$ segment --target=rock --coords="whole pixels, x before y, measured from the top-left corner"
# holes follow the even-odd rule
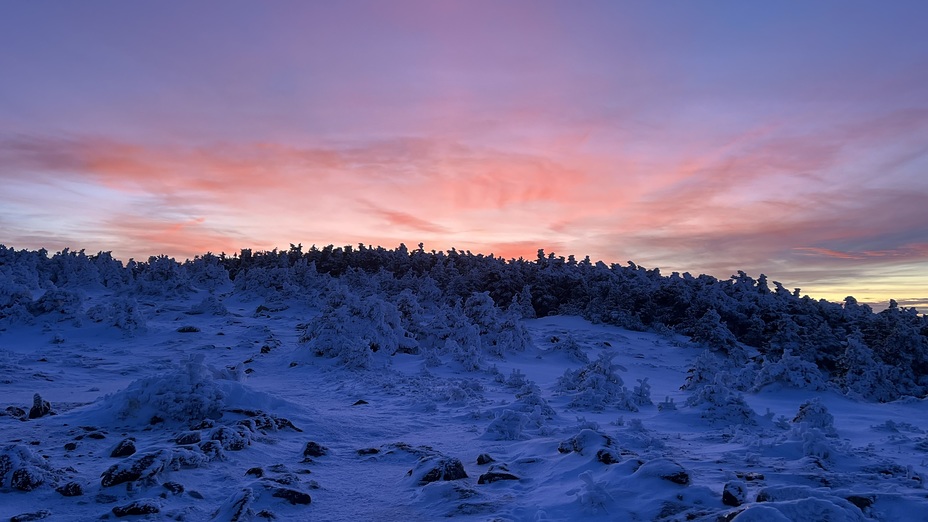
[[[282,488],[276,488],[271,496],[286,500],[293,505],[307,505],[311,503],[311,498],[309,494],[292,489]]]
[[[655,477],[682,485],[688,485],[690,481],[690,477],[681,465],[669,459],[663,458],[659,458],[644,463],[634,474],[643,477]]]
[[[362,399],[359,399],[361,400],[357,400],[354,404],[353,402],[353,406],[365,405],[369,404],[368,402]]]
[[[63,496],[67,497],[82,496],[83,492],[82,486],[76,482],[69,482],[55,489],[55,491]]]
[[[779,502],[805,499],[815,495],[811,487],[805,486],[769,486],[762,489],[757,493],[756,502]]]
[[[265,478],[266,481],[273,482],[282,485],[290,485],[299,484],[300,480],[297,476],[291,473],[287,473],[274,477],[269,477]]]
[[[14,516],[10,518],[10,522],[27,522],[39,520],[44,519],[52,515],[51,511],[47,510],[42,510],[36,512],[26,513]]]
[[[211,419],[204,419],[196,424],[191,426],[191,430],[201,430],[210,429],[215,427],[215,422]]]
[[[288,428],[301,433],[303,430],[295,426],[290,420],[260,411],[240,409],[230,409],[229,412],[245,415],[252,418],[240,420],[238,424],[246,427],[253,431],[260,430],[265,431],[267,430],[276,431]]]
[[[220,460],[224,458],[223,448],[221,442],[214,440],[202,441],[198,446],[205,456],[211,460]]]
[[[731,481],[725,484],[723,490],[722,501],[724,505],[735,507],[741,506],[745,502],[747,494],[747,487],[745,483],[739,480],[737,481]]]
[[[476,461],[477,465],[485,465],[496,461],[488,454],[484,453],[479,455],[478,456]]]
[[[136,453],[135,439],[131,437],[121,440],[111,452],[110,457],[115,458],[122,458],[130,456]]]
[[[224,502],[217,512],[213,515],[212,520],[219,520],[231,522],[243,522],[247,520],[251,520],[252,511],[250,507],[255,498],[254,491],[250,488],[245,488],[240,491],[235,493]]]
[[[22,419],[26,416],[27,412],[23,409],[15,406],[9,406],[5,409],[6,415],[17,418]]]
[[[558,452],[566,454],[574,452],[585,456],[590,454],[594,449],[597,451],[601,449],[614,449],[617,445],[612,437],[590,429],[583,429],[575,436],[567,440],[560,443],[558,447]]]
[[[40,418],[51,413],[51,407],[49,402],[42,399],[39,393],[35,393],[33,400],[33,405],[29,412],[28,417],[30,419],[35,419]]]
[[[201,440],[201,435],[199,431],[191,431],[180,434],[175,440],[176,444],[181,445],[190,445],[199,443]]]
[[[233,451],[239,451],[244,449],[251,443],[251,437],[246,427],[238,426],[236,428],[223,426],[214,429],[210,434],[210,440],[218,441],[224,450]]]
[[[327,454],[328,448],[325,447],[315,442],[311,441],[306,444],[303,453],[303,457],[311,457],[316,458],[321,457]]]
[[[166,489],[173,494],[176,495],[183,493],[185,489],[183,485],[176,482],[170,481],[162,484],[162,487]]]
[[[69,442],[64,445],[64,449],[67,451],[72,451],[76,449],[77,447],[77,443],[73,442]]]
[[[268,510],[262,510],[257,513],[256,514],[257,517],[262,518],[269,520],[276,520],[276,515],[272,512]]]
[[[501,481],[520,480],[519,477],[507,472],[495,471],[490,471],[479,476],[478,480],[478,484],[489,484],[494,482]]]
[[[5,479],[6,474],[13,469],[13,462],[9,455],[4,454],[0,454],[0,485],[1,487]]]
[[[845,498],[847,500],[862,510],[871,507],[875,501],[874,496],[851,495]]]
[[[447,457],[433,458],[426,457],[420,460],[417,467],[420,468],[418,484],[423,485],[431,482],[442,481],[450,481],[468,478],[460,459]],[[411,469],[410,474],[414,473]]]
[[[98,440],[102,440],[106,438],[105,434],[101,432],[91,432],[86,435],[87,438]]]
[[[31,465],[27,465],[15,470],[12,475],[11,483],[11,487],[26,492],[33,491],[44,483],[45,479],[44,473],[39,469]]]
[[[379,454],[380,450],[376,448],[365,448],[357,450],[357,454],[361,456]]]
[[[163,469],[164,463],[160,452],[155,452],[142,455],[132,460],[120,462],[107,469],[101,476],[101,484],[104,488],[153,476]]]
[[[764,480],[765,476],[761,473],[753,472],[748,472],[744,473],[737,473],[737,477],[745,480],[749,482],[754,481]]]
[[[117,517],[134,516],[152,514],[156,514],[160,512],[160,506],[152,500],[146,499],[142,499],[123,506],[117,506],[112,509],[112,513]]]
[[[260,478],[264,476],[264,472],[262,468],[258,467],[254,467],[249,469],[248,469],[245,474],[254,476]]]
[[[597,461],[607,465],[616,464],[620,462],[617,452],[610,448],[604,448],[597,451],[596,456]]]

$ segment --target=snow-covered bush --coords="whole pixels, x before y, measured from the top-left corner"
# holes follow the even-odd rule
[[[584,513],[590,515],[595,515],[609,512],[608,507],[615,502],[614,498],[609,492],[606,484],[595,481],[591,472],[588,470],[580,474],[578,478],[583,482],[582,489],[576,493],[578,502],[582,507]]]
[[[633,389],[631,397],[632,402],[638,406],[648,406],[653,404],[651,397],[651,387],[648,382],[648,378],[636,379],[638,383]]]
[[[128,332],[144,329],[146,325],[146,321],[138,303],[134,298],[121,296],[113,297],[108,301],[94,306],[87,310],[87,315],[92,321],[100,323],[101,322],[109,326],[113,326]]]
[[[725,354],[737,346],[737,340],[722,320],[718,312],[714,309],[710,308],[698,319],[694,323],[686,332],[691,337],[692,341],[705,345],[711,348],[722,350]]]
[[[811,428],[817,428],[830,437],[838,436],[834,426],[834,419],[833,415],[829,413],[827,407],[817,398],[813,398],[800,405],[797,415],[791,421],[795,424],[804,424]]]
[[[753,425],[757,424],[757,414],[746,402],[741,394],[733,391],[724,384],[727,376],[724,371],[715,375],[715,381],[711,384],[704,384],[695,388],[685,403],[691,407],[698,407],[702,409],[702,417],[710,421],[737,424]]]
[[[197,256],[191,261],[187,261],[184,266],[192,284],[199,288],[213,292],[221,288],[226,288],[232,285],[228,270],[220,263],[220,259],[211,253],[208,253],[202,256]]]
[[[759,390],[768,384],[779,383],[798,388],[818,391],[827,388],[821,372],[815,364],[792,354],[790,350],[786,349],[778,361],[772,361],[766,358],[755,378],[753,390]]]
[[[502,312],[494,303],[488,292],[474,292],[464,303],[462,310],[464,314],[477,329],[480,338],[482,349],[489,355],[501,358],[506,351],[522,351],[529,345],[528,334],[521,322],[521,311],[514,310]]]
[[[556,416],[556,412],[548,403],[542,395],[541,389],[533,381],[529,381],[515,394],[517,401],[512,405],[521,411],[530,413],[534,416],[540,416],[542,420],[550,419]]]
[[[505,381],[506,386],[513,388],[521,388],[529,383],[524,373],[522,373],[520,369],[515,368],[510,372],[510,376]]]
[[[495,440],[523,440],[529,438],[522,433],[529,421],[528,415],[508,409],[506,409],[489,424],[485,432],[485,437]]]
[[[614,353],[608,352],[600,354],[598,358],[585,366],[575,370],[567,369],[557,382],[556,388],[558,392],[571,395],[570,407],[600,411],[610,405],[614,405],[621,402],[623,405],[632,404],[628,390],[623,385],[623,381],[616,371],[626,371],[625,368],[613,362]]]
[[[62,289],[50,289],[29,306],[30,311],[35,315],[55,314],[63,318],[71,318],[75,316],[80,312],[84,298],[80,292]]]
[[[475,371],[480,369],[483,360],[481,351],[482,343],[476,327],[472,325],[459,329],[454,336],[447,339],[443,348],[443,353],[448,354],[467,371]]]
[[[108,396],[104,400],[105,405],[120,420],[148,424],[154,419],[184,423],[196,422],[205,419],[217,419],[222,416],[226,395],[214,377],[214,373],[203,362],[203,355],[188,358],[181,368],[168,372],[134,381],[124,390]]]
[[[558,338],[554,345],[549,351],[556,353],[563,353],[567,356],[569,360],[580,363],[586,364],[590,362],[589,358],[582,348],[572,335],[567,334],[562,338]]]
[[[707,350],[700,353],[695,360],[693,365],[687,372],[687,376],[684,383],[680,388],[686,390],[691,390],[703,385],[714,383],[716,374],[722,366],[722,360]]]
[[[29,307],[32,301],[32,296],[29,288],[24,285],[14,282],[9,267],[0,266],[0,326],[5,325],[10,325],[23,322],[28,322],[32,320],[33,316],[29,311]]]
[[[208,295],[204,300],[197,304],[192,306],[187,313],[190,315],[202,315],[200,314],[221,316],[228,315],[229,311],[215,295]]]
[[[40,486],[52,477],[53,470],[42,456],[33,451],[29,446],[22,444],[15,444],[3,448],[0,452],[0,488],[11,488],[23,491],[30,491]]]
[[[133,285],[135,291],[143,295],[165,296],[184,295],[193,290],[185,268],[172,258],[163,255],[156,257],[150,257],[147,263],[140,263],[130,267],[136,273]]]
[[[373,353],[381,350],[390,355],[395,354],[398,350],[409,351],[416,349],[418,345],[416,340],[406,335],[406,331],[402,328],[400,315],[394,305],[375,296],[360,297],[343,285],[334,282],[327,291],[323,312],[310,323],[301,339],[316,355],[337,358],[345,365],[352,368],[369,368],[373,361]]]
[[[849,394],[861,396],[866,399],[884,402],[892,400],[898,397],[897,382],[893,379],[892,368],[877,360],[872,350],[864,344],[859,337],[852,336],[847,339],[843,360],[846,371],[843,381],[844,388]]]

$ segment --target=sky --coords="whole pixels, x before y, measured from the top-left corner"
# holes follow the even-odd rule
[[[849,294],[880,309],[892,297],[904,306],[928,307],[928,37],[923,36],[928,4],[922,1],[706,2],[541,1],[135,2],[3,2],[0,11],[0,243],[19,249],[109,251],[122,260],[166,254],[183,260],[204,253],[314,245],[408,245],[534,259],[538,249],[581,258],[727,278],[739,270],[776,280],[813,297],[839,301]]]

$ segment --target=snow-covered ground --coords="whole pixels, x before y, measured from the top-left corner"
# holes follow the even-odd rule
[[[102,291],[85,293],[79,313],[43,316],[6,327],[0,340],[0,521],[31,513],[52,520],[85,520],[125,516],[155,520],[482,520],[707,520],[765,521],[928,520],[928,402],[909,398],[885,404],[852,400],[829,386],[794,387],[781,379],[742,395],[724,381],[738,371],[681,336],[630,331],[565,315],[523,320],[528,346],[468,359],[457,344],[443,351],[378,350],[361,366],[327,352],[311,323],[323,312],[317,301],[295,298],[270,302],[249,294],[200,291],[167,297],[138,296],[130,304]],[[28,419],[37,393],[54,414]],[[133,329],[132,316],[145,325]],[[124,313],[104,312],[108,305]]]

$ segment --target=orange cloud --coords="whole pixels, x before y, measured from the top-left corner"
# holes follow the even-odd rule
[[[190,258],[210,251],[215,252],[237,253],[243,247],[253,245],[256,241],[234,234],[225,233],[211,228],[205,218],[197,218],[182,220],[163,218],[148,218],[130,215],[120,215],[101,224],[100,232],[102,236],[112,238],[113,250],[132,253],[135,258],[144,260],[155,252],[182,259]]]

